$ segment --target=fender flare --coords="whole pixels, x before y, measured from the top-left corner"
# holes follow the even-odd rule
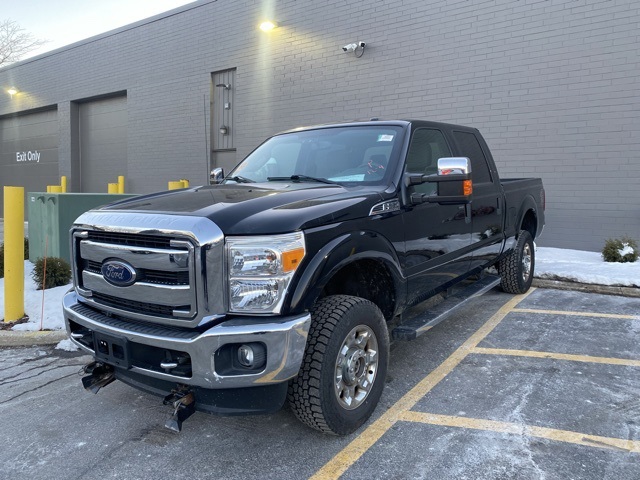
[[[531,235],[535,239],[538,235],[538,228],[539,230],[538,220],[537,205],[532,195],[526,195],[523,200],[520,207],[515,225],[516,230],[515,234],[517,235],[522,228],[523,222],[526,215],[530,210],[532,212],[536,220],[536,231]]]
[[[396,304],[403,302],[406,294],[404,287],[405,282],[401,272],[399,259],[395,250],[390,242],[384,237],[378,233],[369,231],[355,231],[340,235],[327,243],[310,258],[299,277],[291,294],[289,308],[294,312],[310,309],[325,287],[336,273],[348,265],[361,260],[373,260],[381,263],[386,266],[391,275],[396,292]]]

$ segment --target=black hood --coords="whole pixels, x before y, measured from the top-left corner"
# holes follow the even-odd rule
[[[219,226],[224,233],[230,235],[284,233],[368,216],[372,206],[381,201],[381,195],[373,187],[356,187],[347,189],[339,185],[321,185],[313,183],[278,183],[269,184],[232,184],[208,186],[149,195],[126,200],[104,207],[103,210],[131,211],[207,217]]]

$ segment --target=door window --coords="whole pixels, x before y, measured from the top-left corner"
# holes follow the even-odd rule
[[[474,134],[466,132],[454,131],[453,135],[461,153],[461,156],[469,158],[471,163],[472,176],[474,183],[491,183],[492,181],[486,158],[478,141]]]
[[[437,174],[437,162],[439,158],[447,157],[451,157],[451,152],[447,143],[442,133],[438,130],[423,128],[418,128],[413,133],[406,160],[406,171],[410,173],[431,174]],[[434,194],[438,186],[434,183],[423,183],[412,188],[414,192],[430,194]]]

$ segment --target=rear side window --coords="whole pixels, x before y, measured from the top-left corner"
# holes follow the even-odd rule
[[[462,156],[470,158],[473,180],[477,183],[488,183],[492,182],[491,177],[486,158],[476,137],[473,133],[454,131],[453,135]]]

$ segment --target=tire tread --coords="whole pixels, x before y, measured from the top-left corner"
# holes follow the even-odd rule
[[[524,289],[521,280],[521,262],[520,253],[526,243],[532,238],[528,231],[523,230],[519,232],[518,239],[516,246],[512,252],[500,261],[499,266],[499,271],[501,279],[501,287],[505,292],[513,294],[523,294],[529,289],[530,283]],[[530,274],[533,278],[533,273],[534,264]]]
[[[298,376],[289,382],[288,391],[288,399],[290,407],[298,419],[307,426],[328,434],[338,434],[329,426],[321,404],[321,370],[325,353],[329,345],[330,338],[342,316],[355,306],[361,303],[373,303],[365,299],[346,295],[334,295],[319,300],[311,310],[312,320],[309,331],[307,347]]]

